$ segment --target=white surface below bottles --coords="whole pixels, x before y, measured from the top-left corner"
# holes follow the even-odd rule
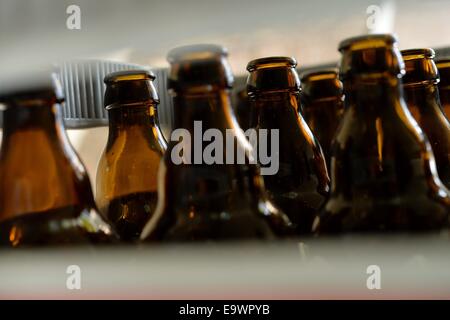
[[[31,250],[0,250],[0,299],[30,298],[35,299],[50,298],[73,299],[309,299],[373,299],[450,298],[450,253],[448,240],[435,238],[365,237],[346,237],[321,240],[308,239],[303,243],[293,242],[273,243],[239,243],[227,245],[202,244],[194,245],[141,245],[125,247]],[[81,290],[67,288],[73,274],[67,272],[72,265],[79,267]],[[378,280],[373,281],[374,270],[378,270]]]

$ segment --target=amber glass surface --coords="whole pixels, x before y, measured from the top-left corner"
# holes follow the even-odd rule
[[[131,241],[138,239],[144,225],[154,212],[157,202],[157,172],[162,155],[166,147],[166,143],[160,130],[157,115],[158,96],[152,83],[154,77],[151,73],[144,71],[126,71],[112,74],[106,77],[107,90],[105,96],[105,106],[108,111],[109,119],[109,132],[107,144],[98,165],[96,187],[96,198],[98,206],[103,214],[113,223],[122,240]]]
[[[443,59],[435,62],[437,66],[440,78],[440,81],[438,85],[439,91],[440,100],[442,105],[443,110],[447,118],[450,119],[450,59]]]
[[[303,235],[310,233],[313,220],[320,207],[324,202],[329,190],[329,179],[324,157],[319,144],[302,116],[298,111],[300,84],[296,70],[296,63],[294,59],[282,57],[271,57],[254,60],[250,62],[247,68],[250,73],[248,77],[247,86],[251,109],[251,127],[257,129],[279,130],[279,169],[276,174],[263,176],[266,188],[271,200],[285,212],[296,226],[297,234]]]
[[[442,182],[448,187],[450,187],[450,123],[444,114],[440,103],[437,83],[439,82],[439,78],[435,64],[433,60],[435,52],[431,49],[413,49],[401,51],[405,63],[406,73],[403,79],[405,97],[409,110],[428,138],[432,147],[439,176]]]
[[[171,155],[178,141],[170,141],[159,171],[158,202],[157,210],[144,229],[141,238],[148,240],[187,241],[206,241],[271,239],[289,233],[290,220],[266,198],[263,184],[257,164],[239,164],[236,159],[237,150],[249,151],[250,147],[236,121],[230,101],[230,90],[232,83],[232,77],[226,58],[226,53],[222,47],[210,45],[175,48],[169,54],[168,59],[171,64],[169,83],[174,100],[175,129],[184,129],[190,133],[192,140],[196,135],[194,121],[201,121],[202,131],[217,129],[225,138],[227,129],[231,139],[235,141],[235,152],[230,155],[224,143],[223,154],[219,155],[222,163],[209,164],[194,159],[196,142],[186,142],[185,146],[192,156],[191,163],[174,164]],[[209,142],[202,142],[198,147],[204,151]]]
[[[329,69],[325,70],[316,70],[304,73],[301,76],[302,97],[303,109],[302,113],[308,125],[319,141],[326,159],[328,169],[330,166],[330,156],[332,141],[339,125],[343,112],[343,102],[344,98],[342,84],[338,77],[338,72],[334,69]]]
[[[4,114],[3,141],[0,153],[0,245],[14,247],[69,244],[109,242],[115,239],[115,234],[110,226],[97,211],[86,170],[71,145],[66,135],[60,111],[60,102],[56,97],[53,86],[5,95],[0,98],[6,107]]]
[[[394,37],[390,35],[371,35],[344,40],[339,47],[342,55],[340,69],[340,77],[343,82],[345,98],[345,112],[332,148],[331,168],[332,182],[331,195],[320,215],[315,221],[314,230],[320,234],[346,232],[360,233],[369,232],[421,232],[438,231],[448,226],[449,193],[438,177],[431,147],[422,131],[408,110],[403,96],[401,76],[404,72],[404,65]]]

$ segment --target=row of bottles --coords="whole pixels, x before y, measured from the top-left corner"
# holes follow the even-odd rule
[[[297,74],[297,61],[289,57],[270,57],[253,60],[247,64],[247,90],[238,92],[239,125],[231,102],[233,78],[227,59],[227,52],[221,46],[203,45],[182,47],[172,50],[168,55],[170,70],[167,82],[174,105],[174,131],[170,137],[163,138],[158,121],[158,95],[153,84],[155,77],[151,72],[139,70],[115,72],[106,77],[105,107],[109,116],[109,133],[107,143],[98,167],[95,204],[84,167],[67,139],[59,109],[63,101],[57,81],[53,77],[41,85],[13,92],[0,92],[0,100],[5,105],[3,142],[0,154],[0,244],[12,246],[45,244],[114,242],[119,238],[124,241],[190,241],[264,239],[344,233],[387,232],[438,232],[447,229],[450,206],[450,125],[443,111],[450,108],[450,61],[442,61],[436,66],[432,49],[398,51],[396,37],[389,35],[368,35],[344,40],[339,47],[342,57],[339,70],[329,69]],[[264,144],[263,137],[257,134],[249,139],[251,132],[277,132],[277,140],[268,139],[267,153],[276,157],[277,167],[273,173],[262,175],[267,163],[261,163],[257,148]],[[216,161],[208,163],[202,159],[211,142],[225,136],[234,143],[231,149],[225,146],[210,153]],[[209,133],[208,139],[194,140],[199,131],[203,138]]]

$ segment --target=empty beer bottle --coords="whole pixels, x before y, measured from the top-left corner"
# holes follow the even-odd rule
[[[251,148],[235,118],[230,101],[230,90],[233,79],[227,59],[227,53],[222,47],[213,45],[196,45],[173,49],[168,55],[170,66],[168,85],[174,100],[174,130],[162,163],[159,170],[158,206],[156,211],[143,230],[141,238],[151,240],[183,241],[216,240],[270,239],[277,235],[283,235],[289,228],[290,221],[266,199],[263,185],[258,166],[250,163]],[[245,155],[245,161],[239,161],[237,154]]]
[[[247,64],[248,73],[247,88],[252,110],[251,127],[257,130],[279,130],[279,146],[269,145],[269,152],[279,154],[279,170],[273,175],[264,175],[264,182],[271,200],[285,212],[296,226],[298,234],[306,234],[311,232],[312,222],[318,210],[325,200],[329,190],[329,180],[325,160],[319,144],[298,110],[300,87],[299,77],[295,68],[297,64],[295,59],[287,57],[270,57],[253,60]]]
[[[331,195],[319,217],[315,220],[314,229],[318,233],[361,232],[422,232],[442,229],[447,226],[450,195],[448,191],[437,176],[434,157],[430,145],[422,131],[408,110],[403,97],[401,76],[404,72],[404,64],[394,36],[379,34],[362,36],[348,39],[341,42],[339,49],[342,54],[340,69],[340,78],[343,82],[345,98],[345,112],[332,147],[331,170]]]
[[[440,79],[438,86],[440,99],[443,110],[447,118],[450,119],[450,59],[443,59],[436,62],[436,65],[439,73]]]
[[[308,125],[319,141],[325,156],[327,163],[328,169],[330,165],[330,154],[331,144],[341,119],[343,112],[343,101],[344,99],[342,85],[338,77],[338,73],[336,69],[324,69],[306,72],[301,75],[302,98],[303,108],[303,115]]]
[[[156,78],[151,72],[142,70],[135,70],[131,71],[121,71],[109,74],[104,78],[107,86],[105,94],[105,107],[108,111],[109,121],[109,132],[107,144],[98,165],[96,187],[96,198],[99,209],[113,224],[122,240],[130,241],[138,239],[143,227],[155,210],[157,201],[157,171],[161,157],[166,147],[166,143],[160,131],[157,114],[158,95],[152,81]]]
[[[431,145],[436,163],[438,173],[441,180],[447,187],[450,187],[450,124],[443,112],[440,103],[437,84],[439,80],[437,69],[433,60],[435,54],[432,49],[412,49],[401,51],[405,65],[406,73],[403,78],[403,86],[406,100],[409,110],[427,137]]]
[[[56,77],[45,74],[32,81],[27,79],[7,91],[3,90],[0,95],[0,100],[6,108],[4,112],[3,143],[0,152],[0,245],[13,247],[108,242],[114,239],[115,235],[111,227],[98,213],[91,190],[90,182],[84,167],[70,143],[65,131],[60,110],[62,99],[62,92]]]

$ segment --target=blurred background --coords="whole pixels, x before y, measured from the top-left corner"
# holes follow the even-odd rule
[[[445,32],[449,23],[450,1],[446,0],[343,0],[339,1],[319,0],[312,1],[300,0],[261,1],[255,0],[192,0],[188,1],[176,0],[155,1],[83,0],[0,0],[0,38],[2,45],[0,64],[3,71],[41,62],[78,57],[98,57],[151,65],[155,67],[166,65],[165,56],[168,50],[176,46],[202,42],[222,44],[229,49],[231,64],[236,74],[244,74],[246,62],[256,57],[271,55],[291,55],[296,57],[301,65],[309,65],[338,60],[337,44],[344,38],[369,32],[394,32],[399,36],[401,48],[420,47],[444,47],[450,44],[450,33]],[[70,5],[78,5],[81,15],[81,29],[69,30],[66,25],[69,14],[65,12]]]
[[[450,21],[450,0],[343,0],[339,1],[321,0],[310,1],[300,0],[261,1],[255,0],[175,0],[153,1],[130,0],[126,1],[112,0],[0,0],[0,83],[6,84],[18,75],[45,64],[83,58],[97,58],[149,66],[153,68],[166,67],[166,54],[172,47],[196,43],[214,43],[223,45],[229,49],[229,58],[234,72],[238,77],[246,74],[245,66],[249,60],[259,57],[273,55],[289,55],[297,58],[300,69],[322,64],[334,64],[339,60],[338,43],[345,38],[366,33],[393,32],[398,35],[401,49],[417,47],[431,47],[438,50],[438,55],[446,55],[445,47],[450,46],[450,32],[447,32]],[[95,176],[95,171],[100,153],[106,143],[107,127],[78,130],[69,130],[69,136],[89,170],[92,180]],[[79,28],[72,29],[67,25],[73,22],[74,13],[79,15]],[[166,135],[170,130],[170,121],[164,120],[162,126]],[[163,105],[160,110],[165,119],[170,119],[167,108]],[[77,6],[74,12],[73,5]]]

